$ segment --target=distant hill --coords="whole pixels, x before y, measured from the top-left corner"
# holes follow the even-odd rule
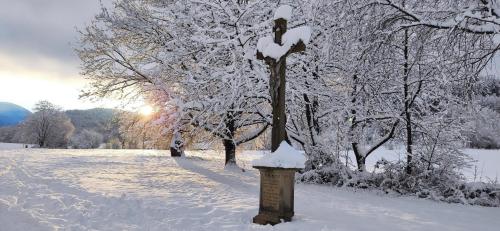
[[[28,110],[18,105],[6,102],[0,102],[0,127],[16,125],[22,122],[27,116],[31,114],[32,113]]]
[[[70,110],[66,111],[67,116],[71,119],[71,121],[75,127],[75,134],[80,133],[85,130],[91,130],[99,133],[103,135],[106,142],[110,138],[117,136],[118,132],[118,125],[116,119],[115,121],[116,116],[119,111],[114,109],[94,108],[96,109],[80,110]]]
[[[117,119],[117,115],[122,111],[113,109],[93,108],[95,109],[81,110],[71,110],[65,111],[66,114],[70,119],[75,128],[74,135],[79,135],[85,130],[97,132],[103,136],[103,142],[108,142],[111,138],[115,138],[119,137],[119,122]],[[5,142],[9,143],[11,142],[18,143],[21,141],[16,138],[16,132],[18,132],[20,128],[19,122],[23,121],[27,115],[32,114],[27,110],[14,104],[6,103],[0,103],[0,142]],[[19,118],[16,120],[13,118]]]

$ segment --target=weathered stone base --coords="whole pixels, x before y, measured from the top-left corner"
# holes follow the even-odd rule
[[[280,217],[275,214],[277,213],[272,213],[262,212],[253,218],[253,223],[264,225],[271,224],[271,225],[275,225],[281,223],[282,221],[287,222],[293,221],[292,220],[293,214],[290,214],[284,215]]]
[[[274,168],[254,166],[254,168],[259,169],[261,177],[260,184],[260,193],[259,214],[253,218],[253,222],[259,224],[265,225],[269,224],[274,225],[284,221],[286,222],[291,221],[294,214],[294,176],[297,169]]]

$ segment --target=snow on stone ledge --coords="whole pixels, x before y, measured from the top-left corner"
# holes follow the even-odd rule
[[[306,159],[302,153],[295,149],[291,146],[285,141],[283,141],[277,150],[271,154],[265,155],[260,159],[257,159],[252,162],[253,167],[265,167],[286,168],[299,168],[301,169],[305,167],[305,163]]]
[[[288,52],[290,48],[290,46],[285,46],[287,45],[281,46],[273,42],[266,44],[265,49],[259,50],[263,55],[265,57],[270,57],[276,60],[278,60]]]
[[[271,36],[267,36],[259,39],[257,43],[257,50],[261,52],[262,52],[266,49],[269,44],[274,43],[273,38]]]
[[[296,44],[300,41],[301,41],[306,45],[310,42],[311,36],[311,31],[310,27],[306,26],[299,26],[301,27],[294,28],[289,30],[282,36],[283,44],[291,44],[291,46]]]
[[[261,52],[264,57],[270,57],[276,60],[278,60],[288,52],[293,46],[297,44],[301,41],[306,45],[310,42],[311,36],[311,31],[310,27],[306,26],[301,26],[287,31],[282,38],[283,45],[281,46],[278,44],[274,43],[273,38],[269,36],[264,37],[259,39],[257,43],[257,51]]]
[[[291,19],[292,13],[292,7],[288,5],[282,5],[275,11],[274,18],[272,19],[276,20],[282,18],[288,21]]]

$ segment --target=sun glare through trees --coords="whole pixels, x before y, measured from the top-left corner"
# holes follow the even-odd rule
[[[153,114],[154,110],[154,108],[152,106],[148,105],[141,107],[139,111],[140,114],[144,116],[149,116]]]

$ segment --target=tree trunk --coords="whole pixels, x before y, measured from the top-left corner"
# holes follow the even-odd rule
[[[352,107],[351,112],[350,111],[351,115],[350,121],[351,119],[350,133],[351,145],[356,158],[357,168],[359,172],[365,171],[365,164],[366,156],[363,156],[360,151],[356,140],[355,133],[357,120],[357,116],[356,105],[355,105],[357,101],[356,95],[358,87],[358,79],[357,75],[353,75],[353,82],[351,98]]]
[[[366,170],[366,155],[365,155],[360,151],[357,143],[352,143],[352,146],[354,154],[356,159],[357,167],[358,171],[363,172],[367,171]]]
[[[406,136],[407,140],[406,144],[407,160],[407,165],[406,170],[407,174],[411,174],[412,172],[412,168],[413,162],[412,164],[413,152],[412,148],[413,144],[412,134],[411,119],[411,115],[408,111],[406,114],[406,122],[407,120],[406,129]]]
[[[410,104],[411,98],[409,90],[409,80],[408,82],[409,76],[409,41],[408,29],[405,29],[404,34],[404,74],[403,78],[404,90],[404,113],[406,124],[406,143],[407,163],[406,170],[407,174],[412,174],[412,159],[413,155],[412,148],[413,143],[412,134],[412,124],[411,111]]]
[[[310,100],[308,95],[303,93],[303,97],[306,105],[306,109],[305,113],[308,126],[309,134],[311,137],[311,142],[312,146],[316,146],[316,135],[318,135],[320,131],[318,120],[315,118],[315,114],[317,109],[318,103],[316,99]]]
[[[233,140],[225,139],[223,140],[223,144],[225,148],[225,165],[236,164],[236,155],[235,157],[236,150],[236,146]]]
[[[230,114],[229,112],[225,121],[226,127],[226,138],[223,139],[223,144],[225,148],[225,165],[234,164],[235,166],[236,162],[236,158],[235,156],[236,150],[236,144],[234,140],[234,138],[236,130],[234,116],[230,111]]]

